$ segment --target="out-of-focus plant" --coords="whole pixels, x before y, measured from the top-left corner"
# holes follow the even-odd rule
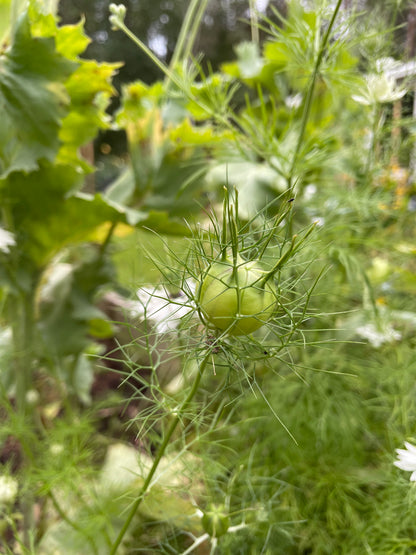
[[[371,179],[373,167],[376,161],[378,150],[377,146],[382,135],[386,117],[383,105],[394,102],[403,98],[407,91],[405,87],[397,85],[396,80],[390,72],[399,63],[391,58],[384,58],[376,61],[376,72],[368,74],[365,79],[361,93],[352,95],[352,99],[364,106],[368,106],[370,111],[369,118],[369,135],[367,148],[368,150],[367,162],[364,174],[367,181]]]
[[[32,1],[17,14],[17,3],[11,3],[9,38],[2,44],[0,55],[0,99],[3,121],[0,133],[0,194],[2,237],[0,280],[0,293],[2,304],[1,323],[12,342],[3,344],[4,355],[10,363],[1,370],[2,400],[10,396],[15,399],[19,423],[13,432],[16,441],[24,446],[23,467],[30,466],[36,447],[34,443],[26,443],[25,434],[34,434],[38,427],[35,404],[30,401],[36,380],[44,369],[64,384],[70,392],[88,402],[91,368],[87,353],[92,340],[109,334],[110,328],[104,315],[93,306],[93,299],[100,287],[113,279],[105,255],[106,242],[69,255],[71,245],[88,241],[92,231],[104,222],[115,223],[128,220],[124,212],[98,195],[88,195],[81,192],[84,178],[92,169],[79,153],[80,147],[94,138],[97,132],[110,124],[105,110],[113,91],[111,78],[118,66],[82,60],[79,56],[88,43],[81,24],[59,27],[55,18],[41,2]],[[28,546],[33,517],[33,490],[23,482],[22,489],[28,488],[21,502],[23,541]],[[7,438],[9,426],[3,426],[2,442]]]
[[[275,219],[264,221],[264,226],[260,231],[256,220],[249,224],[241,222],[238,215],[238,193],[231,194],[226,189],[222,213],[218,215],[212,211],[207,230],[201,225],[191,243],[190,253],[183,260],[174,256],[175,266],[166,268],[162,259],[155,259],[165,280],[166,292],[155,289],[143,307],[151,319],[158,311],[171,305],[173,314],[177,314],[178,338],[183,350],[184,373],[193,365],[192,384],[175,396],[175,409],[166,415],[167,426],[162,426],[162,434],[157,443],[157,452],[138,492],[132,492],[134,500],[121,529],[111,548],[111,554],[117,553],[138,511],[158,482],[157,473],[175,439],[174,434],[194,412],[200,388],[207,379],[206,373],[210,368],[221,384],[209,403],[219,402],[224,393],[225,383],[232,379],[230,373],[234,367],[268,403],[267,397],[250,374],[255,371],[254,360],[266,366],[283,353],[287,347],[299,340],[298,335],[305,320],[307,307],[313,288],[303,271],[295,277],[299,269],[289,272],[297,253],[303,248],[314,226],[289,239],[285,239],[286,227],[279,227],[291,210],[290,202]],[[194,541],[196,545],[211,538],[213,548],[227,532],[232,533],[244,527],[243,523],[230,527],[230,516],[225,509],[206,508],[202,513],[202,525],[206,533]],[[213,431],[216,425],[204,423],[205,409],[198,416],[198,432],[192,443],[198,442],[198,435],[204,436],[204,428]],[[153,418],[161,418],[154,409],[154,415],[138,416],[138,424],[149,429],[154,425]],[[181,451],[188,450],[186,428],[180,436],[183,445]],[[172,403],[171,396],[161,392],[161,405]],[[133,365],[131,375],[140,374],[140,366],[136,370]],[[167,293],[170,288],[177,292],[171,298]],[[184,374],[184,386],[189,381]],[[279,416],[274,417],[284,426]]]
[[[96,352],[95,342],[112,336],[113,329],[106,315],[97,308],[96,301],[103,289],[114,283],[114,272],[108,253],[111,238],[119,222],[131,227],[145,226],[159,232],[188,234],[188,227],[176,218],[187,209],[178,201],[175,206],[168,192],[171,185],[169,173],[158,182],[150,176],[136,197],[137,204],[125,205],[126,196],[90,194],[83,191],[85,177],[94,170],[82,156],[80,149],[94,139],[99,130],[110,128],[110,120],[106,111],[114,91],[111,81],[120,64],[100,63],[80,57],[90,41],[83,32],[83,23],[59,26],[54,14],[45,3],[32,0],[23,7],[17,2],[7,3],[8,24],[5,41],[0,45],[0,105],[3,109],[0,133],[0,289],[2,337],[1,357],[10,363],[1,370],[0,381],[4,398],[15,399],[20,425],[16,426],[16,441],[28,446],[22,465],[31,466],[35,445],[25,440],[19,429],[42,433],[36,405],[29,400],[39,378],[54,379],[62,401],[69,395],[88,404],[93,373],[90,356]],[[32,519],[32,491],[29,487],[22,503],[24,544],[28,545]],[[142,201],[150,189],[152,201],[145,205]],[[159,146],[157,117],[154,135]],[[4,442],[8,433],[5,425],[1,436]],[[176,146],[169,146],[172,155]],[[144,137],[136,134],[139,141]]]
[[[293,195],[303,184],[316,179],[332,167],[339,144],[337,114],[340,106],[350,101],[351,88],[361,83],[356,69],[357,61],[344,37],[333,33],[334,20],[330,18],[339,11],[339,6],[329,15],[323,11],[306,12],[296,3],[291,3],[285,20],[277,12],[278,23],[260,16],[260,24],[267,37],[261,49],[257,43],[242,43],[236,47],[237,61],[224,64],[219,72],[205,75],[197,61],[189,58],[191,45],[174,58],[175,64],[167,66],[136,37],[132,35],[118,11],[118,7],[113,5],[112,24],[130,36],[141,49],[145,51],[165,74],[165,81],[150,89],[139,83],[126,87],[119,125],[127,130],[135,175],[136,187],[140,186],[138,173],[150,163],[164,159],[164,148],[161,137],[173,134],[197,156],[204,142],[213,160],[198,177],[194,157],[184,160],[194,169],[195,178],[204,176],[209,189],[217,194],[227,182],[239,189],[241,215],[249,219],[284,191]],[[147,116],[148,137],[140,144],[137,130],[133,133],[132,109],[135,105],[135,121],[139,122],[139,107],[154,105],[159,104],[160,116]],[[154,145],[158,136],[159,145],[149,158],[149,140]],[[185,174],[183,187],[189,187],[191,182]],[[190,37],[197,22],[188,30]],[[146,133],[143,121],[140,126]]]
[[[383,122],[373,111],[403,95],[384,72],[364,80],[358,69],[357,41],[344,20],[337,24],[341,1],[328,13],[326,1],[312,12],[291,1],[286,17],[269,19],[253,13],[254,2],[250,2],[254,42],[237,45],[234,59],[214,73],[202,71],[202,63],[190,55],[207,2],[192,0],[170,66],[166,64],[126,27],[126,6],[110,5],[112,26],[128,34],[164,74],[164,80],[149,86],[139,81],[125,86],[113,126],[126,131],[131,165],[102,195],[82,192],[84,178],[94,169],[79,155],[79,148],[111,125],[106,110],[113,89],[110,82],[119,64],[99,64],[80,57],[88,42],[80,25],[59,27],[43,3],[32,0],[16,19],[18,2],[13,2],[12,23],[0,52],[0,99],[4,123],[0,130],[0,296],[1,306],[0,359],[10,371],[0,374],[7,420],[1,438],[16,436],[24,453],[22,464],[32,483],[19,482],[23,527],[15,531],[20,543],[30,546],[35,493],[42,497],[41,515],[47,515],[47,502],[61,521],[50,528],[39,543],[47,554],[58,546],[65,553],[123,552],[138,535],[151,548],[164,544],[189,553],[206,541],[226,551],[248,533],[255,549],[272,541],[272,525],[268,521],[287,485],[273,474],[255,481],[252,470],[256,446],[240,466],[230,467],[228,457],[238,452],[239,421],[232,409],[249,386],[277,420],[285,436],[271,436],[257,424],[257,408],[248,409],[247,432],[276,463],[274,445],[285,446],[287,459],[294,439],[280,411],[305,428],[307,445],[314,442],[308,410],[316,411],[322,432],[318,442],[336,435],[332,414],[349,395],[326,395],[333,385],[324,383],[306,394],[301,383],[290,381],[297,364],[305,373],[315,364],[329,375],[332,358],[315,360],[303,347],[320,339],[322,311],[341,302],[340,313],[356,307],[353,317],[328,316],[324,335],[330,342],[332,328],[349,328],[342,338],[369,342],[368,349],[383,349],[405,338],[403,322],[414,330],[414,313],[392,310],[376,296],[386,286],[385,274],[392,269],[412,291],[415,278],[396,264],[360,260],[362,237],[389,223],[389,210],[382,208],[383,191],[363,187],[357,196],[356,186],[372,173],[375,150],[364,134],[369,121],[379,129]],[[130,403],[140,401],[140,413],[130,421],[140,446],[139,453],[117,448],[119,460],[105,463],[102,476],[72,492],[54,486],[54,470],[69,483],[85,455],[81,448],[91,430],[78,414],[74,397],[88,405],[96,341],[113,335],[113,325],[94,303],[102,291],[115,281],[107,250],[120,223],[131,229],[137,225],[159,234],[173,233],[191,237],[189,253],[178,256],[165,245],[159,258],[160,282],[139,291],[139,301],[122,305],[144,320],[144,334],[126,322],[128,340],[107,356],[123,357],[122,383],[134,384]],[[315,221],[334,271],[310,318],[306,311],[316,279],[308,280],[305,266],[319,277],[324,264],[314,248],[308,249],[310,224]],[[55,377],[60,401],[41,405],[36,376]],[[288,405],[270,376],[278,366],[286,369]],[[72,428],[60,431],[58,415],[63,405]],[[175,373],[173,381],[163,380],[160,371],[165,362]],[[224,211],[206,209],[220,200],[227,184]],[[263,378],[274,394],[272,403],[260,383]],[[299,476],[309,480],[311,470],[306,463]],[[267,39],[259,45],[256,20]],[[343,453],[348,453],[348,433],[342,437]],[[43,449],[51,455],[32,465]],[[366,482],[358,480],[357,491],[361,495]],[[138,361],[138,351],[147,355],[146,362]],[[180,493],[166,494],[173,483]],[[412,244],[399,243],[400,248],[414,250]],[[193,474],[192,486],[186,480],[186,472]],[[298,400],[305,410],[296,416]],[[16,415],[9,399],[17,400]],[[345,429],[358,432],[354,422]],[[69,444],[71,457],[62,453]],[[318,412],[323,398],[325,414]]]
[[[183,269],[174,284],[162,261],[158,264],[163,276],[175,289],[179,286],[190,301],[190,312],[184,319],[184,332],[188,331],[193,313],[197,310],[202,319],[204,340],[195,344],[185,339],[187,360],[192,356],[197,362],[193,384],[184,392],[160,438],[152,466],[136,496],[110,553],[117,552],[148,492],[155,483],[154,477],[175,433],[187,414],[192,414],[192,406],[207,368],[211,365],[216,374],[216,357],[221,367],[238,367],[245,373],[245,362],[279,357],[279,351],[289,343],[305,315],[304,309],[298,310],[299,301],[309,300],[310,293],[293,274],[282,281],[281,272],[305,241],[308,233],[301,239],[292,234],[291,197],[306,173],[306,167],[318,170],[320,153],[315,142],[320,134],[311,124],[315,117],[319,123],[319,111],[314,103],[319,95],[320,75],[333,54],[342,48],[327,48],[341,1],[337,3],[324,32],[322,28],[323,20],[293,9],[279,42],[276,37],[280,32],[276,25],[268,47],[275,54],[291,35],[301,36],[300,29],[309,26],[314,48],[310,51],[310,40],[303,41],[309,71],[304,74],[305,58],[297,81],[286,83],[292,93],[302,92],[303,101],[295,119],[291,118],[281,130],[276,108],[278,102],[286,113],[289,109],[273,77],[281,71],[293,76],[290,53],[280,61],[271,55],[264,63],[254,45],[240,45],[238,63],[217,74],[205,76],[198,66],[184,59],[175,67],[167,67],[150,52],[145,44],[131,33],[124,21],[124,6],[110,5],[112,25],[126,33],[165,72],[165,82],[149,88],[138,82],[127,87],[118,121],[127,131],[133,167],[133,174],[122,183],[119,190],[122,196],[127,189],[130,202],[138,194],[139,202],[147,203],[155,189],[149,185],[167,165],[172,147],[172,134],[188,147],[187,152],[196,153],[202,136],[214,157],[212,166],[222,166],[222,175],[216,186],[227,181],[234,185],[233,165],[240,165],[241,181],[235,184],[237,191],[232,209],[226,197],[219,225],[215,216],[211,217],[213,231],[200,239],[201,248],[183,261],[175,260]],[[241,167],[252,169],[252,176],[262,167],[271,187],[259,202],[257,188],[253,186],[250,193],[239,188],[246,187],[250,177]],[[262,268],[260,260],[267,257],[276,240],[277,256],[269,268]],[[228,530],[227,515],[221,510],[216,522],[222,533]],[[262,218],[268,210],[278,212],[273,223],[265,227]],[[355,67],[355,60],[345,52],[341,60],[349,69]],[[283,310],[282,318],[273,319],[275,306]],[[260,75],[266,64],[268,83],[264,84]],[[196,280],[196,294],[190,289],[188,277]],[[261,334],[252,342],[247,335],[257,331]],[[239,91],[251,86],[242,97],[238,100]],[[208,510],[202,523],[211,521]],[[186,180],[183,186],[189,188],[191,182]],[[240,199],[246,210],[241,212]],[[215,546],[218,539],[214,533],[213,538]],[[189,271],[194,264],[198,271]],[[285,307],[285,297],[291,308]]]

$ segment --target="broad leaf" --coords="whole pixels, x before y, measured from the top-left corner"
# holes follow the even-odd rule
[[[104,257],[100,256],[99,247],[87,244],[80,248],[69,250],[66,256],[61,258],[58,262],[52,263],[43,274],[37,293],[38,303],[37,309],[38,317],[38,325],[42,335],[46,349],[55,356],[62,357],[68,355],[81,353],[91,342],[91,336],[100,339],[108,337],[113,335],[113,330],[105,314],[93,304],[93,300],[101,287],[114,279],[114,270],[112,264]]]
[[[116,93],[110,82],[115,70],[121,65],[117,64],[98,63],[94,61],[82,60],[76,70],[66,82],[66,88],[69,94],[71,103],[69,112],[62,122],[62,127],[59,134],[62,145],[58,154],[57,161],[61,163],[71,164],[87,169],[80,160],[78,151],[79,147],[94,139],[100,129],[104,129],[110,126],[109,116],[106,112],[110,97]],[[78,38],[78,28],[72,27],[72,33]]]
[[[172,210],[175,200],[168,197],[162,198],[150,195],[143,204],[143,210],[128,208],[133,202],[135,190],[135,181],[133,173],[131,169],[127,169],[107,190],[104,195],[107,201],[120,210],[125,212],[127,223],[133,226],[139,226],[151,229],[155,232],[176,235],[189,235],[189,228],[183,223],[182,219],[176,218],[172,214]]]
[[[39,170],[28,175],[18,172],[11,174],[0,189],[1,197],[12,207],[11,212],[16,230],[17,241],[20,251],[38,267],[44,266],[57,251],[64,246],[74,242],[85,241],[93,230],[104,222],[127,222],[126,210],[108,202],[99,194],[94,196],[74,192],[82,178],[72,166],[44,164]]]
[[[241,218],[249,220],[261,212],[262,208],[282,193],[286,187],[286,182],[282,175],[266,164],[241,160],[240,162],[234,162],[213,166],[206,176],[207,184],[211,187],[219,188],[227,185],[235,187],[239,193],[239,214]]]
[[[117,117],[118,124],[125,129],[127,134],[134,178],[134,190],[129,181],[125,178],[112,189],[111,194],[141,211],[166,212],[172,217],[184,217],[199,209],[199,200],[203,191],[203,176],[207,169],[206,159],[210,151],[224,140],[229,138],[229,133],[218,132],[208,124],[198,127],[192,125],[190,119],[184,116],[180,123],[169,118],[160,97],[163,90],[160,85],[149,87],[138,81],[126,87],[123,92],[123,103]]]
[[[59,133],[59,138],[62,144],[56,160],[60,163],[72,164],[82,171],[92,171],[90,167],[79,156],[79,147],[94,139],[98,131],[109,127],[109,117],[106,111],[110,99],[116,92],[111,83],[111,79],[115,71],[122,64],[118,63],[99,63],[94,60],[86,60],[79,57],[85,50],[91,41],[84,31],[84,20],[75,25],[57,26],[56,18],[43,7],[42,3],[32,0],[29,9],[32,33],[36,37],[54,37],[57,52],[69,59],[78,62],[75,70],[64,84],[69,95],[70,101],[67,114],[62,121],[62,127]]]
[[[60,120],[67,113],[69,100],[64,83],[77,66],[74,62],[68,60],[56,51],[54,38],[32,37],[28,13],[24,13],[19,20],[11,48],[0,57],[0,109],[2,116],[2,124],[0,128],[0,179],[15,171],[30,171],[38,168],[39,160],[45,159],[53,162],[59,147]]]

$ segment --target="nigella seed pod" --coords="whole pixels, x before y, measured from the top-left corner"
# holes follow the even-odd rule
[[[276,304],[276,291],[272,283],[265,279],[267,273],[259,266],[257,261],[245,262],[238,258],[236,266],[228,259],[222,261],[214,262],[201,279],[198,294],[198,301],[201,317],[205,324],[222,332],[226,332],[232,335],[247,335],[262,327],[274,315]]]

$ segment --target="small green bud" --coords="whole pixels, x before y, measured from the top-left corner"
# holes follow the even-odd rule
[[[215,537],[217,538],[224,535],[227,531],[230,525],[230,519],[228,514],[226,511],[224,506],[220,505],[215,505],[213,504],[209,506],[208,510],[204,512],[201,518],[201,522],[204,530],[210,537]]]
[[[109,10],[111,14],[109,18],[109,20],[113,27],[113,29],[115,29],[119,28],[120,24],[124,22],[125,17],[126,13],[126,6],[122,4],[116,5],[118,4],[111,3],[109,7]]]

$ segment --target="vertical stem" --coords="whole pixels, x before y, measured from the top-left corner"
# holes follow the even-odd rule
[[[10,11],[11,35],[13,36],[15,30],[18,14],[18,7],[19,1],[17,0],[12,0]]]
[[[114,232],[117,226],[118,222],[112,222],[105,237],[103,242],[102,243],[99,248],[98,254],[98,258],[103,258],[110,243]]]
[[[12,291],[6,299],[7,312],[12,332],[13,355],[12,360],[14,373],[15,389],[16,412],[19,420],[19,432],[16,431],[16,436],[22,447],[23,458],[22,466],[33,464],[33,447],[27,440],[23,431],[27,429],[32,431],[35,427],[33,416],[33,408],[27,402],[27,392],[31,389],[33,381],[35,317],[34,302],[36,286],[39,278],[39,270],[33,267],[21,270],[21,259],[18,244],[10,253],[6,271],[13,286]],[[33,527],[33,513],[34,501],[32,493],[28,491],[25,496],[20,499],[20,504],[22,516],[22,530],[23,544],[29,552],[31,545],[30,531]],[[2,208],[2,216],[5,228],[14,233],[15,227],[12,210],[5,202]],[[25,282],[22,286],[19,272],[25,275]],[[12,8],[17,12],[18,2],[13,2]]]
[[[14,349],[14,358],[16,385],[16,397],[17,409],[21,416],[26,416],[27,411],[26,400],[26,393],[32,387],[33,337],[34,318],[33,295],[21,292],[20,296],[10,309],[12,325],[12,329]]]
[[[34,425],[33,418],[33,409],[26,401],[27,391],[32,388],[33,374],[33,361],[34,355],[33,350],[34,318],[33,289],[29,292],[21,291],[14,303],[9,298],[9,312],[12,325],[13,350],[16,390],[16,404],[17,412],[21,425],[33,430]],[[24,497],[20,499],[20,507],[22,515],[22,536],[23,544],[29,551],[31,544],[30,532],[34,527],[34,515],[33,511],[34,501],[32,493],[28,491]],[[32,464],[33,455],[32,446],[17,435],[23,447],[23,457],[22,466],[28,466]]]
[[[393,103],[392,122],[391,137],[392,149],[390,162],[390,166],[399,165],[399,155],[401,143],[401,128],[402,106],[402,102],[400,98]]]
[[[221,262],[225,262],[227,255],[227,225],[228,221],[227,214],[229,199],[228,194],[229,196],[228,188],[224,186],[224,195],[222,215],[223,215],[222,225],[221,244],[221,248],[222,252],[221,257]]]
[[[195,42],[196,36],[198,30],[204,13],[206,9],[207,3],[208,5],[208,0],[201,0],[198,10],[194,19],[192,27],[189,34],[188,39],[186,43],[186,49],[184,50],[183,57],[185,59],[189,58],[191,55],[193,47]]]
[[[169,65],[169,69],[172,73],[174,70],[176,65],[183,56],[183,52],[188,34],[198,6],[198,0],[191,0],[187,10],[183,24],[181,27],[177,42],[172,57],[171,61]],[[166,90],[168,89],[171,81],[168,75],[165,79]]]
[[[322,61],[333,26],[338,13],[341,6],[342,0],[338,0],[325,34],[322,40],[319,51],[317,55],[311,79],[307,92],[304,104],[300,130],[297,143],[287,181],[288,183],[288,191],[291,192],[293,176],[304,137],[311,110],[313,94]]]
[[[84,536],[88,542],[94,554],[94,555],[98,555],[98,550],[94,538],[73,520],[69,518],[65,511],[62,509],[58,501],[51,490],[48,493],[53,505],[59,516],[59,517],[80,534]]]
[[[11,0],[10,7],[10,36],[13,37],[15,30],[18,18],[24,7],[25,2],[22,1],[24,0]]]
[[[189,393],[177,411],[166,433],[162,443],[154,460],[153,464],[133,505],[125,521],[123,526],[112,547],[109,555],[116,555],[119,546],[128,529],[150,486],[153,477],[165,453],[166,449],[175,430],[197,391],[203,374],[212,351],[208,350],[200,363],[197,375],[192,387]]]
[[[251,34],[252,42],[259,44],[259,34],[258,21],[258,17],[256,9],[256,0],[249,0],[250,16],[250,20]]]
[[[365,170],[364,177],[364,183],[369,184],[370,182],[372,170],[374,166],[374,162],[376,158],[376,150],[378,130],[380,122],[382,116],[379,109],[378,105],[375,104],[373,108],[372,118],[371,135],[371,143],[368,152]]]

